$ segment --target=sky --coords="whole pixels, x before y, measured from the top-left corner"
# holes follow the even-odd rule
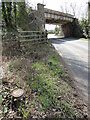
[[[81,19],[81,18],[86,16],[87,4],[88,0],[25,0],[31,4],[29,5],[33,7],[31,8],[37,9],[37,3],[40,3],[45,4],[45,8],[47,8],[55,10],[62,12],[63,10],[64,12],[68,11],[68,13],[73,14],[72,11],[72,9],[70,5],[72,4],[72,5],[76,11],[76,17],[80,19]],[[49,30],[51,30],[55,28],[55,25],[46,25],[46,29]]]
[[[70,11],[72,8],[70,6],[71,2],[72,3],[74,8],[75,4],[76,4],[76,9],[75,7],[77,13],[78,11],[78,14],[82,14],[83,13],[84,14],[87,4],[88,0],[25,0],[28,1],[33,8],[36,8],[37,7],[37,3],[44,3],[46,8],[52,9],[55,10],[61,11],[63,7],[63,9],[64,11],[66,7],[68,11],[69,10],[69,12],[72,12]]]

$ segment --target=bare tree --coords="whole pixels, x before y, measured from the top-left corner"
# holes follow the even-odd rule
[[[68,13],[67,1],[66,3],[66,0],[64,6],[60,6],[60,11],[63,12]]]
[[[65,12],[68,13],[68,9],[66,0],[65,1]]]
[[[72,10],[72,14],[73,12],[74,17],[76,17],[76,3],[72,4],[74,3],[71,3],[70,6]]]
[[[60,7],[61,12],[72,14],[75,18],[80,18],[81,14],[81,10],[82,6],[79,6],[75,3],[69,3],[65,2],[64,6],[60,6]]]

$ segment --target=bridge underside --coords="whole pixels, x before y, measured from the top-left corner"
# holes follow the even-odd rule
[[[83,32],[79,24],[77,19],[74,19],[73,22],[69,23],[71,22],[64,24],[62,24],[61,27],[61,35],[65,36],[66,37],[74,37],[78,38],[83,37]]]
[[[46,25],[47,24],[50,24],[61,25],[60,29],[61,27],[60,34],[61,36],[68,37],[77,37],[78,38],[83,37],[83,32],[81,28],[78,23],[78,20],[76,19],[73,20],[73,22],[71,22],[67,20],[63,20],[57,19],[58,20],[53,19],[49,19],[51,18],[45,20]]]
[[[45,23],[47,24],[51,24],[60,25],[65,24],[71,22],[67,20],[66,22],[66,20],[62,20],[58,19],[57,20],[53,19],[50,19],[46,18]]]

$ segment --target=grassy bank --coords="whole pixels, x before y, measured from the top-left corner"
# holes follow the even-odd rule
[[[84,117],[83,111],[84,106],[83,104],[74,90],[66,81],[70,81],[70,79],[61,61],[59,56],[51,44],[52,43],[47,43],[39,44],[41,43],[36,44],[24,43],[19,51],[13,51],[13,56],[9,51],[7,55],[5,51],[5,53],[3,53],[3,62],[4,70],[5,74],[3,80],[3,97],[4,95],[3,102],[3,116],[8,118],[13,117],[21,117],[42,118],[46,118],[46,117],[58,119],[63,118],[63,119],[67,118],[71,118],[73,119],[77,118]],[[15,101],[12,101],[10,92],[15,89],[18,88],[24,89],[25,93],[19,100],[15,99]],[[10,110],[14,112],[13,113],[10,117]],[[13,105],[12,110],[10,107],[12,103]],[[7,97],[5,97],[6,93],[8,93]],[[6,89],[6,87],[11,89],[10,90]],[[13,78],[13,82],[9,83],[11,82]],[[78,109],[78,105],[79,103],[79,107]]]
[[[88,40],[88,38],[80,38],[80,40]]]

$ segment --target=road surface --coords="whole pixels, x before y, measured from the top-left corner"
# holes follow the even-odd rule
[[[57,38],[50,38],[50,40],[55,48],[62,57],[65,63],[68,68],[69,73],[71,74],[74,79],[76,88],[78,88],[79,92],[79,93],[82,97],[85,102],[88,102],[88,41],[86,40],[71,39],[69,38],[70,39],[66,38],[68,39],[64,38],[65,39]]]

